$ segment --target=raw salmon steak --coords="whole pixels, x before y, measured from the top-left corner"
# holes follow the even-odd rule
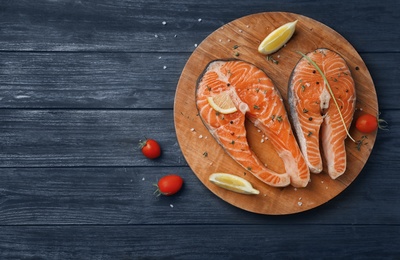
[[[294,136],[281,96],[271,80],[263,71],[254,65],[243,61],[235,60],[224,61],[216,60],[209,64],[198,81],[196,92],[196,104],[202,121],[216,140],[231,157],[244,168],[266,184],[276,187],[283,187],[291,184],[296,187],[304,187],[308,184],[310,176],[309,170]],[[246,135],[245,121],[246,117],[268,137],[285,166],[285,173],[277,173],[269,169],[264,165],[250,148]],[[220,114],[210,106],[207,98],[227,91],[238,111],[228,114]]]
[[[289,96],[290,112],[292,119],[292,123],[297,134],[298,141],[303,154],[312,173],[320,173],[323,169],[323,162],[320,149],[322,147],[328,173],[331,178],[335,179],[344,173],[346,169],[346,157],[345,140],[347,136],[346,128],[350,127],[355,109],[356,95],[354,82],[349,69],[345,61],[340,55],[333,51],[326,49],[318,49],[307,54],[310,59],[315,62],[325,76],[332,90],[332,94],[329,89],[323,78],[314,65],[309,62],[305,57],[301,58],[293,70],[289,84]],[[334,103],[333,94],[337,102],[338,106]],[[339,108],[344,121],[342,120],[338,108]]]

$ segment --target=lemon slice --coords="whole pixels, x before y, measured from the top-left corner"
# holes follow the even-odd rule
[[[207,99],[211,107],[217,111],[223,114],[228,114],[233,113],[237,111],[237,109],[234,104],[227,91],[223,92],[222,92],[217,95],[212,97],[208,97]]]
[[[259,191],[253,188],[251,184],[251,183],[244,179],[235,175],[226,173],[214,173],[210,175],[209,180],[213,183],[218,186],[226,189],[232,191],[243,194],[259,194]]]
[[[258,48],[258,51],[263,54],[270,54],[277,51],[279,49],[286,43],[287,43],[292,36],[294,34],[297,21],[296,19],[294,22],[290,22],[283,25],[276,29],[267,36],[261,43]]]

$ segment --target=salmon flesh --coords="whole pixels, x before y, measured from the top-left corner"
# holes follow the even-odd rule
[[[284,187],[290,184],[296,187],[304,187],[308,184],[310,177],[309,170],[294,136],[283,101],[280,94],[269,77],[261,69],[250,63],[238,60],[215,60],[208,65],[199,79],[196,90],[196,103],[201,119],[212,135],[228,154],[239,164],[263,182],[273,187]],[[245,121],[246,117],[268,137],[285,166],[285,173],[277,173],[269,169],[264,165],[250,148],[246,136]],[[220,114],[209,105],[207,98],[225,91],[228,93],[238,111],[228,114]]]
[[[326,49],[318,49],[307,54],[310,59],[316,63],[325,76],[330,86],[338,105],[336,105],[329,89],[322,76],[315,67],[305,57],[301,58],[293,70],[289,83],[289,95],[288,99],[290,106],[290,113],[299,144],[305,159],[311,172],[318,173],[323,170],[323,162],[320,149],[322,147],[328,173],[332,179],[335,179],[344,173],[346,169],[346,157],[345,140],[347,136],[346,128],[350,127],[355,109],[356,96],[355,85],[349,69],[344,59],[336,52]],[[340,109],[343,119],[342,121],[338,108]]]

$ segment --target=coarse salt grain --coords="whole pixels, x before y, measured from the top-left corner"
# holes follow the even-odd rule
[[[175,34],[174,37],[175,38],[178,36]]]
[[[190,131],[193,132],[196,130],[193,128],[191,128]]]
[[[204,137],[201,135],[199,135],[199,138],[202,139]]]
[[[166,67],[164,64],[163,69],[167,69],[167,65]]]
[[[158,38],[158,35],[156,34],[153,36],[156,38]]]
[[[194,47],[197,47],[198,46],[197,42],[195,45],[194,43]]]
[[[242,33],[244,31],[240,29],[239,28],[239,32]]]
[[[163,21],[162,24],[165,25],[168,23],[165,21]]]
[[[296,203],[299,205],[297,206],[302,206],[303,203],[301,202]]]
[[[145,181],[145,178],[143,176],[142,181]]]
[[[261,139],[261,143],[264,143],[264,139]]]
[[[200,18],[199,17],[198,22],[201,22],[203,20]]]
[[[170,204],[170,207],[173,208],[174,207],[173,204]]]

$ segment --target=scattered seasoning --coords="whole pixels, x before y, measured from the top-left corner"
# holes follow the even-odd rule
[[[199,139],[202,139],[204,137],[201,135],[199,135]]]
[[[267,58],[267,60],[273,62],[273,63],[278,65],[279,61],[275,60],[272,56],[273,55],[268,55]]]
[[[302,206],[303,203],[300,201],[296,203],[299,205],[297,206]]]
[[[239,46],[238,45],[234,45],[233,48],[233,49],[237,49]]]
[[[360,70],[359,69],[358,65],[357,67],[355,67],[356,70]]]
[[[305,85],[301,85],[301,91],[304,92],[306,87]]]
[[[196,130],[193,128],[191,128],[190,131],[193,132]]]
[[[309,111],[307,109],[303,108],[303,113],[307,113]]]
[[[310,130],[307,135],[309,138],[312,134],[312,132]]]
[[[273,122],[275,118],[275,115],[272,115],[271,118]]]
[[[234,56],[238,57],[240,55],[239,52],[235,52],[234,55]]]
[[[216,116],[219,116],[220,114],[220,112],[216,111]]]
[[[261,139],[261,143],[264,143],[264,139]]]
[[[365,140],[368,139],[367,136],[363,135],[360,140],[357,140],[356,143],[356,147],[359,152],[360,150],[362,145],[365,145],[369,143],[365,143]]]
[[[251,167],[247,167],[247,170],[250,171],[253,169]]]
[[[259,91],[259,88],[256,88],[256,93],[260,92]]]
[[[207,157],[208,156],[208,152],[205,151],[203,154],[204,157]]]
[[[260,110],[260,107],[256,105],[254,105],[253,108],[257,110]]]
[[[282,122],[282,120],[283,120],[281,115],[277,116],[276,118],[278,122]]]
[[[236,143],[235,142],[233,139],[231,142],[232,145]]]
[[[336,82],[339,80],[336,78],[334,78],[333,81]]]
[[[314,119],[311,117],[310,116],[308,120],[311,121]]]
[[[316,72],[316,70],[312,70],[314,71],[311,73],[315,74]]]
[[[210,90],[211,92],[211,86],[210,88],[207,84],[206,87],[209,92]]]

